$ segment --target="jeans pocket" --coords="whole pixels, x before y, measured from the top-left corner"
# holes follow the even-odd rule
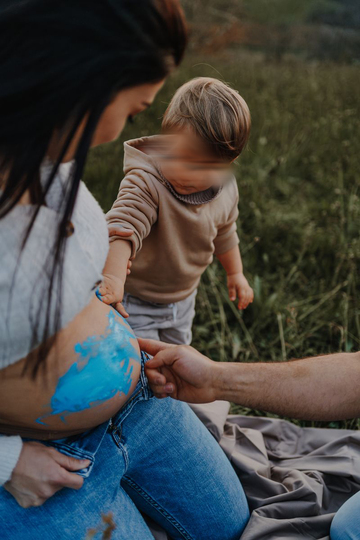
[[[54,448],[63,454],[79,460],[87,459],[91,462],[88,467],[75,471],[75,473],[85,478],[89,477],[95,462],[96,454],[101,444],[109,426],[109,422],[106,422],[100,425],[79,435],[57,440],[44,442],[46,445]]]
[[[63,444],[53,441],[47,445],[54,448],[61,453],[68,456],[80,460],[87,459],[91,462],[88,467],[74,471],[73,472],[84,478],[88,478],[90,474],[95,462],[95,455],[87,454],[83,452],[78,452],[73,449],[70,445]]]

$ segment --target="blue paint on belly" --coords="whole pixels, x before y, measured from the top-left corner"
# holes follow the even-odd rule
[[[50,416],[59,415],[64,423],[67,415],[87,409],[105,402],[118,394],[128,394],[131,386],[133,368],[130,364],[130,359],[140,363],[140,357],[138,351],[132,343],[136,339],[130,327],[121,316],[117,316],[113,311],[108,314],[109,323],[104,335],[89,337],[86,341],[75,345],[74,349],[79,358],[59,380],[54,394],[49,405],[51,412],[37,419],[36,422],[45,425],[44,420]]]

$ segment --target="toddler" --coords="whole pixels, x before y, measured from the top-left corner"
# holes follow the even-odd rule
[[[195,312],[195,297],[201,275],[216,255],[226,272],[230,300],[238,299],[238,309],[245,309],[253,299],[253,291],[244,275],[236,226],[238,214],[238,191],[236,181],[231,172],[231,164],[241,153],[249,137],[251,120],[247,104],[239,94],[221,81],[210,78],[195,78],[179,88],[166,110],[162,124],[162,135],[142,138],[125,142],[124,178],[121,183],[118,196],[107,216],[110,235],[110,250],[98,296],[106,303],[115,304],[119,312],[129,317],[129,322],[138,337],[157,339],[176,344],[190,344],[192,323]],[[116,235],[117,228],[131,229],[133,235],[125,239]],[[131,274],[127,277],[128,259],[133,259]]]

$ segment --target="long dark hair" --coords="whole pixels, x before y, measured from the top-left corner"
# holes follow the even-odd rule
[[[52,256],[53,268],[47,298],[47,324],[42,336],[37,335],[34,321],[33,346],[41,343],[33,363],[33,375],[47,355],[59,328],[61,305],[61,278],[66,237],[87,155],[95,129],[104,110],[116,93],[123,89],[164,79],[172,68],[180,63],[186,44],[186,26],[179,0],[0,0],[0,175],[5,177],[0,198],[0,218],[4,217],[19,201],[26,191],[31,195],[34,211],[24,239],[23,247],[66,153],[81,122],[87,121],[74,155],[74,163],[61,210],[61,218]],[[55,132],[68,134],[54,161],[53,168],[44,185],[40,184],[39,170],[48,152],[49,144]],[[56,310],[51,305],[52,290],[55,282],[58,290]]]

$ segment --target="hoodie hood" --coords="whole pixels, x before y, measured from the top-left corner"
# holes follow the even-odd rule
[[[135,169],[140,169],[155,176],[162,184],[163,182],[162,176],[157,165],[154,157],[145,152],[146,147],[159,147],[161,143],[162,135],[156,135],[154,136],[144,137],[130,140],[124,143],[124,173],[128,174]]]
[[[163,175],[159,166],[157,165],[155,157],[145,152],[146,147],[150,148],[152,147],[160,150],[163,137],[162,134],[130,140],[124,143],[124,173],[129,174],[132,170],[139,169],[151,174],[172,193],[173,196],[184,203],[198,206],[204,204],[211,202],[219,197],[222,191],[223,187],[214,188],[210,188],[206,190],[186,195],[179,194]]]

